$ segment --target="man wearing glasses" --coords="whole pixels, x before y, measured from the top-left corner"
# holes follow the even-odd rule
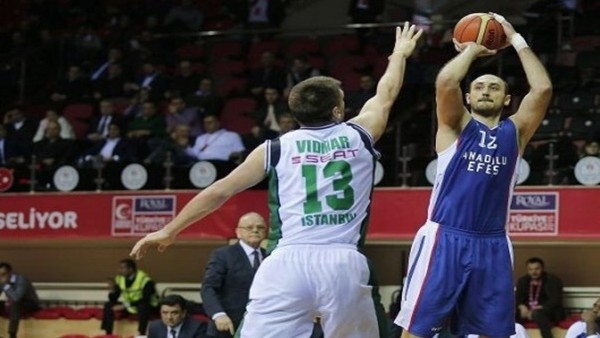
[[[240,218],[235,232],[239,240],[236,244],[219,248],[212,253],[205,271],[201,292],[204,308],[211,319],[207,331],[208,337],[214,338],[232,337],[239,325],[243,317],[249,297],[249,290],[255,273],[266,254],[265,250],[259,247],[266,234],[266,223],[262,216],[254,212],[250,212]]]
[[[565,338],[584,338],[588,337],[592,338],[596,338],[600,337],[600,298],[598,298],[593,305],[592,309],[585,310],[581,315],[581,320],[571,325],[565,335]]]

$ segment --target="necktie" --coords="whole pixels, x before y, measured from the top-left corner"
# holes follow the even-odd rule
[[[106,126],[108,118],[107,116],[103,116],[101,119],[101,120],[98,127],[98,133],[102,135],[104,135],[104,133]]]
[[[255,250],[253,253],[254,257],[253,262],[253,269],[256,271],[258,268],[260,264],[259,254],[258,250]]]
[[[171,329],[170,332],[172,338],[176,338],[176,331],[175,329]]]

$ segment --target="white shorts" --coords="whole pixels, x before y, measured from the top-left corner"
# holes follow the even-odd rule
[[[308,338],[313,330],[313,318],[320,315],[324,336],[328,338],[379,338],[378,325],[372,293],[372,287],[368,284],[370,273],[366,258],[352,246],[338,245],[295,245],[277,248],[261,265],[255,276],[250,292],[250,300],[241,330],[241,338]]]

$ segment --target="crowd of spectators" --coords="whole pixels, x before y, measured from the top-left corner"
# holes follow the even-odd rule
[[[213,29],[230,30],[280,27],[287,2],[282,0],[240,1],[230,0],[192,1],[119,1],[33,0],[12,3],[12,15],[0,30],[0,44],[6,52],[0,56],[1,109],[0,148],[0,165],[14,167],[17,183],[27,184],[32,154],[39,172],[38,190],[53,189],[51,175],[60,165],[71,164],[92,175],[98,163],[104,163],[107,170],[120,170],[125,164],[135,162],[157,168],[159,177],[168,152],[175,165],[187,167],[199,160],[223,161],[230,169],[263,140],[276,137],[296,127],[287,109],[286,99],[291,87],[303,79],[320,74],[331,75],[341,80],[346,93],[346,116],[351,118],[374,91],[374,84],[385,67],[393,35],[386,28],[314,37],[287,37],[283,35],[223,34],[214,38],[193,36],[187,33]],[[584,63],[581,55],[599,52],[600,34],[584,26],[581,47],[571,42],[570,49],[550,51],[544,54],[557,89],[557,97],[549,114],[560,116],[544,122],[538,139],[525,154],[535,172],[531,175],[530,184],[573,183],[572,167],[587,148],[584,144],[597,142],[600,83],[598,68],[592,62]],[[397,185],[398,155],[404,148],[412,173],[410,185],[425,185],[424,167],[434,158],[431,129],[433,75],[454,53],[447,29],[438,30],[432,27],[425,42],[409,61],[404,88],[393,112],[389,130],[380,143],[385,171],[384,185]],[[516,103],[524,91],[522,75],[510,51],[500,55]],[[550,143],[559,154],[553,176],[548,174],[547,154]],[[480,62],[476,72],[497,72],[497,62]],[[570,100],[580,102],[575,111],[565,111]],[[119,183],[106,181],[105,189],[122,189]],[[370,15],[381,21],[382,10],[377,6]],[[349,8],[355,22],[365,21]],[[549,128],[557,124],[561,127],[543,134]],[[160,188],[163,182],[159,179],[153,188]],[[90,182],[81,189],[95,188]],[[590,104],[581,109],[581,102]]]

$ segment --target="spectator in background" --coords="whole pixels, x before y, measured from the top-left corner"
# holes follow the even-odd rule
[[[552,332],[553,322],[559,321],[564,319],[565,312],[562,303],[563,283],[559,278],[546,272],[543,260],[537,257],[533,257],[527,260],[527,275],[518,279],[516,287],[517,321],[521,322],[528,321],[534,321],[539,328],[543,338],[553,338]]]
[[[255,113],[255,125],[277,133],[281,130],[278,121],[280,116],[289,111],[286,102],[281,99],[280,92],[275,88],[266,87],[264,91],[264,101]]]
[[[580,155],[580,158],[591,156],[592,157],[600,157],[600,145],[598,141],[594,139],[587,139],[582,149],[582,151]]]
[[[170,31],[176,32],[193,31],[199,31],[203,25],[204,17],[203,13],[199,11],[199,10],[191,0],[181,0],[181,4],[178,6],[172,7],[165,17],[164,26]]]
[[[245,148],[240,137],[237,133],[222,128],[219,118],[215,115],[205,115],[203,118],[204,133],[196,138],[194,146],[190,149],[189,154],[199,160],[212,160],[231,161],[236,162],[241,160]]]
[[[148,328],[148,338],[169,338],[173,337],[180,338],[205,338],[206,325],[188,315],[187,308],[187,302],[181,295],[171,294],[160,300],[159,308],[161,319],[157,320],[151,322]]]
[[[157,112],[156,103],[149,101],[142,103],[142,114],[129,123],[128,137],[132,139],[144,139],[161,138],[165,136],[166,128],[165,117]]]
[[[168,89],[166,77],[158,70],[153,62],[149,61],[144,61],[142,68],[142,73],[135,83],[125,83],[125,93],[129,95],[141,90],[143,88],[148,89],[151,100],[159,101],[165,98],[165,95]]]
[[[280,128],[279,134],[278,136],[284,135],[285,133],[289,132],[298,128],[298,125],[296,121],[291,113],[287,112],[288,113],[281,114],[279,117],[279,123],[278,121]]]
[[[121,64],[123,61],[123,53],[121,49],[117,48],[112,48],[108,50],[107,60],[100,65],[92,69],[92,72],[90,77],[91,81],[97,81],[108,76],[108,71],[111,65],[117,64]]]
[[[7,304],[0,304],[0,312],[6,309],[9,318],[8,333],[8,338],[17,338],[19,323],[21,318],[39,309],[39,300],[35,289],[32,284],[25,276],[14,273],[10,264],[6,262],[0,262],[0,296],[3,292],[6,296],[7,300]]]
[[[274,88],[280,91],[284,89],[286,85],[286,74],[284,69],[276,64],[276,58],[274,53],[269,51],[264,51],[261,57],[261,63],[259,67],[250,74],[249,85],[251,93],[260,98],[264,93],[265,88]]]
[[[187,97],[193,94],[196,89],[197,89],[200,78],[199,77],[192,68],[192,63],[188,60],[181,60],[179,64],[178,74],[173,77],[171,83],[171,92],[175,95],[183,97]]]
[[[349,3],[348,14],[352,23],[360,24],[363,23],[376,23],[381,21],[384,8],[384,0],[351,0]],[[360,37],[366,37],[372,33],[372,28],[361,28],[356,31]]]
[[[113,63],[108,66],[107,75],[93,82],[93,96],[95,100],[106,99],[122,98],[126,97],[125,86],[127,80],[123,74],[123,66],[118,63]]]
[[[375,95],[376,89],[376,83],[372,75],[368,74],[363,74],[360,78],[360,89],[357,91],[349,92],[346,97],[346,118],[348,119],[353,117],[357,115],[362,107],[369,99]]]
[[[94,119],[90,125],[87,136],[87,139],[93,142],[98,142],[104,140],[108,136],[109,130],[109,125],[112,123],[116,123],[120,125],[123,123],[123,118],[115,114],[114,108],[114,104],[110,101],[105,99],[99,102],[99,116]]]
[[[180,124],[184,124],[190,126],[191,130],[191,136],[195,137],[201,134],[202,129],[197,108],[186,106],[186,103],[182,97],[175,96],[170,99],[170,102],[167,108],[166,120],[167,128],[167,132],[169,133],[173,132],[176,126]]]
[[[4,125],[0,123],[0,167],[11,167],[11,166],[24,163],[26,155],[21,145],[12,138],[7,136],[7,131]]]
[[[96,143],[86,151],[82,158],[84,162],[91,163],[95,157],[106,163],[128,163],[135,160],[135,151],[131,144],[127,139],[122,137],[122,126],[116,121],[108,122],[108,132],[106,138]]]
[[[62,104],[73,103],[85,101],[88,97],[89,84],[88,80],[83,77],[80,67],[72,64],[69,68],[65,79],[59,82],[59,83],[50,97],[51,101],[55,103]]]
[[[292,60],[292,64],[287,72],[286,83],[286,87],[284,91],[284,96],[288,97],[291,88],[300,82],[308,78],[320,75],[320,71],[312,66],[309,62],[307,57],[302,55],[303,56],[297,56]]]
[[[114,279],[109,279],[109,284],[110,292],[108,296],[109,300],[104,306],[101,329],[106,331],[107,334],[112,334],[115,315],[115,312],[125,311],[130,314],[137,314],[138,318],[138,334],[145,335],[148,322],[152,314],[158,312],[159,299],[155,287],[155,283],[148,274],[141,270],[138,270],[135,262],[131,259],[124,259],[120,261],[119,273]]]
[[[215,94],[214,89],[214,84],[212,79],[206,77],[201,79],[198,85],[198,89],[186,100],[190,106],[198,107],[200,115],[210,115],[219,114],[222,108],[223,104],[223,99]]]
[[[30,153],[33,145],[33,138],[37,130],[38,122],[26,117],[23,111],[18,107],[12,107],[4,116],[4,124],[6,127],[8,137],[12,138],[21,145],[23,149],[26,153]]]
[[[259,246],[266,235],[266,223],[262,216],[254,212],[250,212],[240,217],[236,231],[236,235],[239,240],[236,244],[219,248],[213,251],[207,265],[202,283],[201,295],[205,310],[211,319],[208,326],[207,333],[209,338],[231,338],[239,326],[245,312],[249,297],[249,290],[256,271],[266,255],[266,251]]]
[[[47,125],[49,121],[57,122],[60,126],[60,137],[63,139],[75,139],[75,133],[72,126],[68,120],[62,116],[58,114],[58,112],[54,110],[47,110],[45,118],[40,121],[37,131],[33,139],[33,142],[37,142],[42,140],[44,138]]]
[[[170,153],[171,162],[176,166],[189,166],[196,162],[196,159],[191,150],[192,143],[191,142],[190,127],[185,124],[177,124],[171,133],[169,138],[164,140],[157,148],[153,150],[150,154],[144,161],[147,164],[152,164],[163,165],[167,158],[167,153]]]
[[[600,338],[600,297],[594,303],[591,309],[585,310],[581,315],[581,320],[574,323],[569,327],[566,333],[564,338]]]
[[[61,128],[58,122],[54,121],[48,121],[45,131],[45,137],[41,140],[34,143],[33,150],[33,155],[35,155],[37,163],[39,163],[39,175],[38,182],[42,188],[49,189],[52,185],[52,175],[57,168],[70,162],[74,158],[73,140],[64,139],[60,136],[61,132]]]
[[[237,5],[246,6],[245,19],[245,28],[255,29],[268,28],[275,28],[280,27],[285,15],[285,7],[287,3],[287,0],[251,0],[244,3],[243,1]]]

